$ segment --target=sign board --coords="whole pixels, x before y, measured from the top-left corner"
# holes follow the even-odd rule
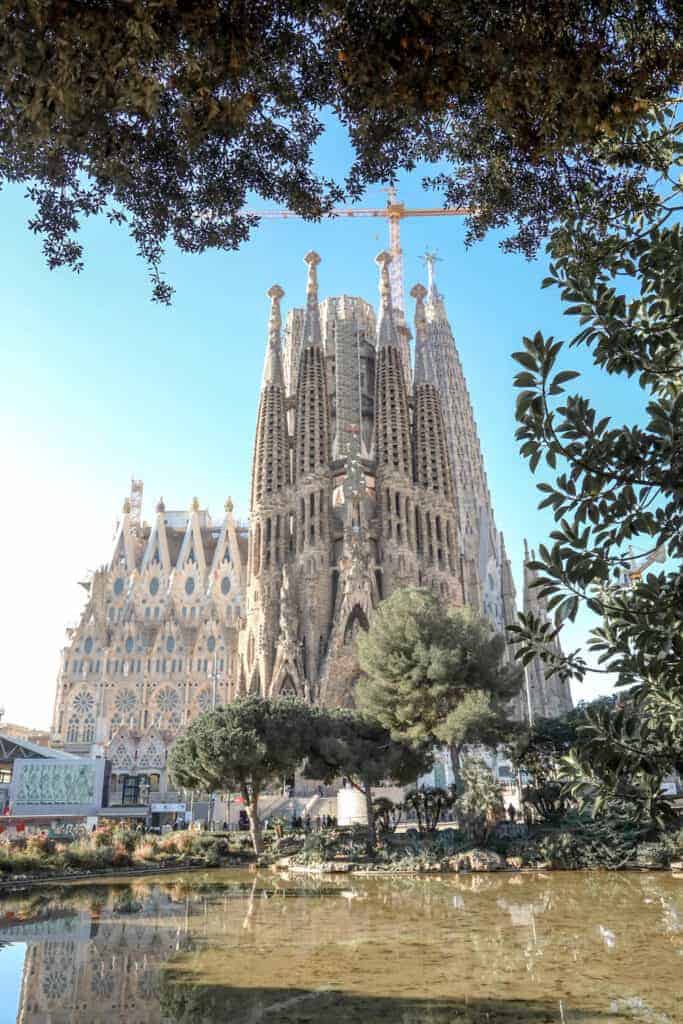
[[[101,758],[72,757],[67,760],[45,758],[16,758],[10,790],[11,812],[18,817],[34,817],[39,816],[60,817],[66,815],[95,816],[101,808],[105,779],[105,760]]]
[[[184,813],[186,809],[186,803],[151,803],[151,813]]]

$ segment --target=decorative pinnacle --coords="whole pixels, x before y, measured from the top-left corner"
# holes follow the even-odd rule
[[[165,504],[162,496],[157,503],[156,508],[156,513],[163,513],[165,510]]]
[[[321,260],[320,255],[314,251],[310,251],[304,256],[304,261],[308,266],[307,293],[307,300],[313,299],[317,302],[318,289],[317,272],[317,267]]]
[[[318,303],[318,289],[317,266],[322,260],[316,251],[309,251],[303,258],[308,267],[307,286],[307,298],[304,328],[304,346],[316,346],[321,344],[321,336]]]
[[[231,498],[229,496],[226,501],[224,506],[225,512],[229,514],[232,513],[234,506]]]
[[[411,290],[410,295],[416,300],[415,315],[415,383],[424,383],[427,379],[427,368],[425,359],[426,353],[426,316],[424,302],[427,290],[422,284],[418,283]]]
[[[379,288],[382,305],[386,305],[391,303],[391,293],[389,271],[389,265],[392,260],[392,254],[385,250],[376,255],[375,262],[380,267],[380,281]]]
[[[123,503],[122,510],[124,514],[130,514],[131,510],[131,505],[130,501],[128,497],[126,497]]]
[[[278,317],[280,312],[279,305],[281,299],[285,293],[281,286],[277,284],[273,284],[266,294],[271,300],[272,308],[273,310],[277,309]]]
[[[284,382],[282,372],[280,346],[281,324],[280,300],[286,294],[279,284],[273,284],[266,294],[271,300],[271,306],[268,331],[268,340],[263,375],[263,384],[274,384],[283,386]]]
[[[195,496],[192,501],[191,506],[191,511],[195,512],[199,511],[199,501],[198,497]]]

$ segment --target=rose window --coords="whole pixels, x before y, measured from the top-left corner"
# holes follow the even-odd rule
[[[122,716],[130,715],[134,712],[137,704],[137,699],[132,690],[126,689],[117,694],[115,701],[116,711]]]
[[[162,713],[172,712],[178,708],[179,702],[179,698],[177,692],[169,688],[166,688],[161,690],[157,696],[157,705]]]
[[[94,696],[89,692],[80,692],[74,697],[73,704],[73,710],[77,715],[86,714],[90,714],[93,712],[95,704]]]
[[[201,712],[206,712],[211,708],[212,702],[211,695],[208,689],[204,689],[198,694],[197,703]]]

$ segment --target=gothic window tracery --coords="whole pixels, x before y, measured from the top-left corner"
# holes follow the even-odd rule
[[[211,709],[212,703],[212,695],[208,688],[204,688],[197,696],[197,704],[201,712],[203,713]]]
[[[91,714],[94,710],[95,700],[93,694],[88,691],[81,691],[74,696],[73,703],[73,712],[77,715]]]
[[[130,689],[124,689],[117,694],[114,702],[116,710],[123,718],[128,717],[134,713],[137,705],[137,698],[134,692]]]
[[[157,706],[162,713],[173,712],[178,708],[180,701],[178,693],[169,687],[164,687],[158,692],[156,699]]]
[[[78,717],[72,716],[69,720],[67,725],[66,738],[67,743],[78,743],[80,721]]]
[[[113,767],[118,770],[125,769],[132,769],[134,762],[133,755],[128,745],[122,737],[114,746],[110,754]]]
[[[138,765],[141,769],[162,768],[164,763],[164,753],[165,749],[160,739],[154,736],[148,736],[143,741],[139,752]]]

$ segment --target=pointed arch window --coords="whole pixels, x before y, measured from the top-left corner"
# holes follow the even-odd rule
[[[368,619],[364,611],[359,605],[355,605],[347,620],[344,632],[344,644],[346,644],[354,642],[360,629],[367,631],[369,627]]]
[[[291,675],[287,673],[280,687],[279,694],[281,696],[297,696],[297,690]]]
[[[67,727],[66,738],[66,743],[77,743],[79,736],[79,720],[76,716],[72,716],[69,720]]]

